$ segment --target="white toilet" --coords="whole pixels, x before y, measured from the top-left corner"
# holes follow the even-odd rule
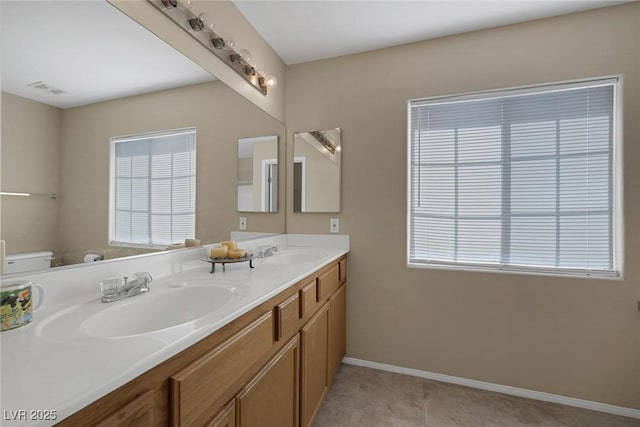
[[[36,270],[42,270],[51,268],[51,262],[53,258],[53,253],[49,251],[42,251],[38,252],[29,252],[5,256],[3,274],[9,274],[33,271]]]

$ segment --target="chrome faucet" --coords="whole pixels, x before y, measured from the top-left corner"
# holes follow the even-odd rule
[[[275,252],[279,250],[279,246],[277,245],[261,245],[257,247],[257,252],[256,257],[261,258],[272,256]]]
[[[271,256],[280,249],[278,245],[275,245],[264,248],[263,254],[265,254],[262,256],[267,257]]]
[[[101,301],[104,303],[112,302],[142,294],[150,291],[149,285],[152,281],[152,276],[147,272],[135,273],[132,280],[128,277],[111,279],[107,279],[101,283],[101,287],[103,294]]]

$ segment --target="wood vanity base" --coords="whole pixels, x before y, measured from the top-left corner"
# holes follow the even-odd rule
[[[137,427],[147,426],[198,427],[306,427],[311,425],[324,396],[334,377],[346,350],[346,255],[322,268],[183,351],[57,424],[62,427],[72,426]]]

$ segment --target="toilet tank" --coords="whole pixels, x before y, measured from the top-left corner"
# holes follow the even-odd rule
[[[51,262],[53,257],[53,253],[49,251],[42,251],[38,252],[29,252],[5,256],[4,274],[8,274],[25,272],[37,270],[49,269],[51,266]]]

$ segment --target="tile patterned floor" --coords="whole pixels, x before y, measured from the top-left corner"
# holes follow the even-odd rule
[[[398,374],[350,365],[343,364],[316,417],[314,427],[513,427],[530,426],[553,427],[640,427],[640,420],[623,417],[480,390]]]

